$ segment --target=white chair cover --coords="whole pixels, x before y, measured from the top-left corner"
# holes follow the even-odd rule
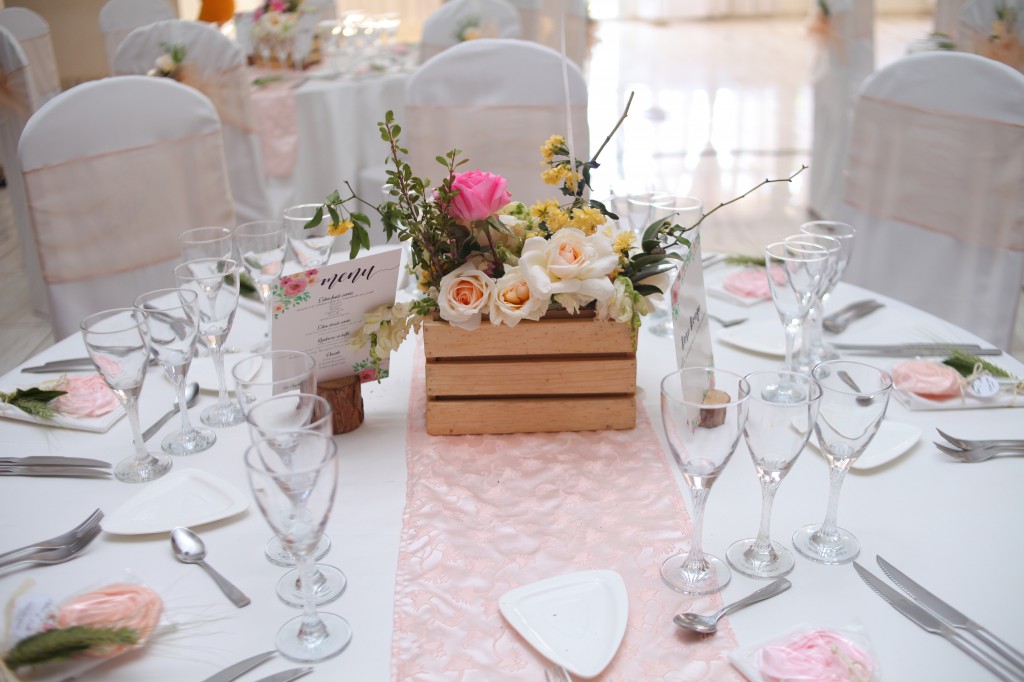
[[[518,12],[507,0],[449,0],[426,19],[423,28],[421,44],[421,60],[425,61],[452,46],[477,39],[492,38],[517,38],[521,36],[521,29]]]
[[[589,24],[586,0],[540,0],[540,14],[538,20],[538,32],[537,41],[561,53],[563,26],[564,25],[566,55],[582,69],[589,53]]]
[[[1024,73],[1024,0],[971,0],[964,5],[960,15],[959,44],[961,49],[1004,63]],[[999,19],[999,12],[1010,13],[1015,18],[1011,21],[1004,21]]]
[[[111,73],[114,73],[114,61],[117,50],[122,40],[134,29],[153,22],[177,18],[176,14],[165,0],[108,0],[101,9],[99,15],[99,25],[103,36],[106,53]]]
[[[36,94],[36,107],[48,101],[61,92],[60,78],[48,23],[37,12],[21,7],[0,8],[0,26],[7,28],[18,41],[27,59]]]
[[[809,209],[823,219],[834,219],[840,207],[843,195],[843,170],[848,152],[853,110],[862,82],[874,71],[874,0],[829,0],[830,17],[824,18],[814,1],[812,33],[817,45],[812,77],[814,114],[812,148],[809,172]]]
[[[42,278],[31,225],[27,211],[22,174],[17,154],[18,142],[25,124],[35,108],[36,97],[33,80],[30,76],[27,58],[15,37],[5,28],[0,25],[0,76],[4,80],[0,84],[0,162],[4,170],[13,219],[17,232],[31,305],[35,311],[45,314],[48,310],[46,293]]]
[[[185,44],[186,52],[178,80],[203,92],[214,104],[223,126],[223,138],[236,214],[239,222],[262,220],[272,217],[254,111],[251,102],[246,57],[240,47],[207,23],[176,19],[152,23],[134,30],[123,40],[115,58],[114,75],[144,74],[153,67],[156,59],[166,51],[162,45]]]
[[[24,176],[28,211],[32,221],[43,277],[47,286],[55,340],[76,332],[83,316],[105,308],[130,306],[136,296],[151,289],[173,286],[173,266],[180,258],[178,234],[194,226],[236,224],[223,153],[220,121],[208,97],[171,79],[128,76],[91,81],[66,91],[46,104],[27,122],[18,149]]]
[[[842,218],[858,229],[845,279],[907,302],[953,322],[1004,348],[1009,348],[1024,272],[1024,117],[1024,76],[1005,65],[968,53],[928,52],[911,55],[888,66],[867,81],[856,107]]]
[[[435,158],[457,148],[469,162],[462,170],[479,169],[504,176],[513,199],[531,205],[540,199],[561,198],[558,188],[542,182],[540,146],[553,134],[569,135],[561,56],[549,48],[527,41],[495,39],[484,39],[458,44],[422,65],[406,85],[405,147],[410,150],[409,162],[415,175],[430,177],[436,186],[443,170]],[[568,66],[569,94],[574,151],[578,159],[589,158],[589,130],[587,122],[587,87],[581,72],[571,61]]]

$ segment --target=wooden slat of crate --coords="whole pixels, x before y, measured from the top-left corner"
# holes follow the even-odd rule
[[[477,329],[469,331],[452,326],[442,320],[426,320],[423,325],[425,352],[428,359],[455,357],[468,357],[502,355],[524,356],[562,354],[635,354],[633,335],[629,325],[609,320],[597,321],[592,317],[576,316],[572,317],[547,317],[537,322],[528,320],[522,321],[514,327],[492,325],[486,319]]]
[[[635,395],[621,396],[478,399],[444,399],[428,400],[426,410],[426,429],[428,434],[436,435],[501,434],[538,432],[583,431],[611,429],[631,429],[635,427],[636,410]]]
[[[523,359],[501,358],[489,358],[426,360],[426,385],[428,398],[440,397],[535,396],[603,394],[631,394],[635,392],[636,372],[636,355],[618,356],[553,356]]]

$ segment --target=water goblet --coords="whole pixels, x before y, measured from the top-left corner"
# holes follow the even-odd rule
[[[779,578],[791,572],[795,563],[792,553],[780,544],[772,541],[770,535],[772,505],[777,490],[804,448],[810,435],[810,428],[817,416],[822,391],[816,380],[804,374],[768,370],[747,374],[745,378],[749,384],[748,414],[743,433],[761,486],[762,504],[760,524],[756,538],[739,540],[730,546],[726,554],[729,565],[742,574],[756,578]],[[779,386],[786,386],[786,391],[780,391]],[[797,424],[802,430],[794,429]]]
[[[237,262],[231,259],[219,258],[204,258],[185,262],[175,267],[174,274],[180,287],[195,291],[198,295],[199,323],[199,337],[211,354],[218,379],[218,402],[201,413],[200,418],[203,423],[212,427],[228,427],[244,422],[244,415],[237,404],[229,398],[224,367],[224,344],[231,330],[238,303],[239,291],[239,275]]]
[[[786,350],[783,370],[791,372],[797,370],[794,353],[796,339],[809,311],[821,280],[827,272],[828,252],[823,248],[814,244],[776,242],[765,247],[767,278],[775,306],[785,330]]]
[[[286,208],[283,213],[284,223],[287,229],[288,240],[300,268],[306,270],[326,264],[331,257],[336,237],[331,232],[332,219],[328,213],[322,212],[322,218],[317,225],[307,228],[307,224],[323,206],[319,204],[301,204]]]
[[[272,439],[261,439],[246,449],[245,466],[257,504],[270,526],[295,558],[302,576],[303,596],[303,614],[285,623],[278,632],[275,641],[278,651],[288,659],[303,662],[314,662],[324,660],[340,653],[351,640],[352,630],[346,619],[334,614],[317,612],[312,578],[313,554],[326,525],[336,495],[338,472],[337,446],[331,437],[312,431],[293,432],[290,447],[279,448]]]
[[[195,291],[187,289],[161,289],[141,295],[134,302],[137,320],[146,337],[153,354],[174,387],[181,420],[181,429],[166,435],[161,444],[161,450],[172,455],[190,455],[207,450],[217,441],[213,430],[193,427],[189,418],[187,401],[185,397],[188,371],[195,353],[199,324],[198,295]]]
[[[225,227],[210,226],[193,228],[185,231],[180,234],[178,239],[183,262],[202,258],[233,258],[232,230]]]
[[[746,419],[749,383],[738,374],[714,368],[697,367],[681,369],[666,376],[661,383],[661,412],[665,431],[672,454],[690,491],[693,511],[693,530],[688,552],[671,556],[662,565],[661,574],[665,583],[675,590],[690,595],[712,594],[723,589],[731,579],[731,572],[724,561],[702,551],[702,528],[705,505],[711,487],[732,456],[740,440]]]
[[[827,358],[818,357],[822,350],[819,338],[816,352],[812,348],[814,333],[814,322],[810,319],[815,309],[820,309],[821,300],[826,290],[834,280],[842,247],[841,243],[838,239],[825,235],[816,235],[800,233],[786,237],[783,241],[787,244],[808,244],[818,246],[825,249],[828,255],[825,270],[813,295],[810,309],[801,326],[801,340],[800,347],[795,359],[797,371],[809,374],[814,365],[825,359],[834,359],[838,356],[833,349],[833,357]],[[820,328],[820,319],[817,324]]]
[[[236,386],[235,395],[243,414],[247,414],[250,408],[261,401],[280,395],[316,394],[317,381],[315,359],[308,354],[300,351],[268,351],[248,356],[238,361],[231,370]],[[275,535],[266,545],[265,552],[268,561],[280,566],[291,567],[295,565],[294,558]],[[315,559],[321,559],[330,549],[330,540],[325,534],[315,554]]]
[[[806,332],[802,341],[802,356],[805,352],[810,360],[801,363],[811,366],[825,360],[837,359],[839,355],[832,346],[824,341],[822,327],[824,316],[824,307],[833,289],[841,278],[848,264],[856,231],[850,224],[833,221],[812,221],[802,224],[799,229],[801,234],[827,237],[838,240],[841,248],[836,258],[835,267],[831,277],[825,284],[822,295],[816,300],[809,313],[804,326]]]
[[[319,395],[300,393],[285,393],[258,401],[250,406],[247,413],[247,420],[253,442],[263,439],[272,440],[279,449],[289,447],[296,431],[314,431],[333,437],[333,412],[329,402]],[[341,596],[347,584],[347,578],[341,570],[331,565],[316,564],[312,575],[315,604],[321,605],[331,602]],[[301,577],[297,568],[283,575],[277,585],[277,593],[282,602],[290,606],[301,607],[303,602]]]
[[[703,213],[702,201],[694,197],[663,194],[655,194],[651,200],[651,209],[647,216],[651,222],[666,219],[671,220],[673,224],[685,228],[695,225]],[[672,312],[671,291],[667,290],[664,294],[664,300],[654,306],[644,323],[647,329],[658,336],[671,337],[674,333],[674,316]],[[670,284],[678,269],[677,264],[669,272],[668,280]],[[678,252],[678,248],[673,250]]]
[[[265,337],[251,349],[254,353],[271,349],[271,341],[273,318],[273,288],[282,273],[287,247],[287,232],[282,221],[267,220],[250,222],[240,225],[233,231],[233,239],[241,263],[245,271],[253,281],[265,308],[266,330]]]
[[[113,473],[118,480],[132,483],[147,482],[161,477],[171,469],[172,461],[168,456],[147,451],[143,440],[138,411],[138,398],[143,385],[151,351],[132,308],[121,308],[98,312],[84,318],[80,325],[88,355],[107,384],[118,398],[127,413],[133,436],[134,455],[119,462],[114,466]]]
[[[825,519],[822,524],[805,526],[793,534],[794,548],[802,555],[816,562],[833,565],[850,562],[858,556],[860,547],[856,537],[837,525],[838,498],[846,473],[872,440],[884,417],[892,387],[892,379],[888,373],[865,364],[850,361],[836,360],[821,363],[813,369],[812,375],[823,388],[818,417],[812,426],[821,451],[825,456],[830,466],[830,489]],[[851,383],[857,386],[859,390],[852,389]]]

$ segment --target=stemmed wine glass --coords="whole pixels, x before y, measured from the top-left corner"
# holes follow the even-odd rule
[[[272,349],[271,341],[273,318],[273,288],[282,273],[287,247],[287,232],[282,221],[267,220],[245,223],[234,229],[233,238],[241,264],[256,286],[259,295],[265,306],[266,332],[264,339],[251,348],[252,352],[260,352]]]
[[[809,374],[813,366],[826,358],[816,357],[811,347],[814,323],[811,318],[815,310],[820,308],[822,298],[826,290],[834,281],[842,248],[841,242],[836,238],[824,235],[813,235],[801,233],[785,237],[784,242],[788,244],[809,244],[819,246],[825,249],[828,255],[825,271],[819,281],[818,286],[812,298],[810,309],[801,326],[801,340],[800,347],[795,359],[797,370]],[[818,338],[818,352],[821,352],[820,341]],[[827,359],[835,359],[836,356]]]
[[[306,270],[326,264],[331,257],[336,237],[330,234],[332,219],[326,212],[322,213],[322,219],[318,225],[307,228],[306,224],[315,216],[317,210],[322,208],[320,204],[301,204],[286,208],[283,213],[284,223],[287,229],[288,240],[300,268]]]
[[[247,414],[252,405],[278,395],[316,394],[317,383],[315,359],[309,354],[299,351],[269,351],[242,358],[231,368],[236,387],[235,394],[243,414]],[[268,561],[280,566],[290,567],[296,564],[294,558],[275,535],[266,545],[265,552]],[[315,559],[321,559],[330,550],[330,540],[325,534],[315,552]]]
[[[662,565],[661,576],[673,590],[697,596],[721,591],[731,579],[731,572],[723,560],[703,552],[701,541],[704,510],[710,488],[729,461],[739,442],[746,421],[749,384],[743,377],[728,371],[713,368],[699,367],[681,369],[666,376],[661,383],[661,409],[663,424],[671,451],[690,490],[693,510],[693,532],[688,553],[670,556]]]
[[[793,537],[794,548],[805,557],[824,564],[841,564],[854,560],[859,554],[859,542],[851,533],[837,526],[837,513],[839,493],[847,471],[865,450],[879,428],[886,411],[892,386],[892,379],[888,373],[865,364],[849,361],[835,360],[821,363],[814,368],[812,375],[822,387],[822,398],[818,417],[813,428],[821,450],[830,464],[830,490],[826,516],[822,525],[809,525],[797,530]]]
[[[849,260],[856,231],[850,224],[834,221],[812,221],[800,225],[800,233],[804,235],[827,237],[839,241],[840,249],[835,260],[835,266],[828,281],[824,284],[821,295],[812,306],[804,326],[805,331],[802,343],[801,355],[807,357],[800,363],[812,367],[819,362],[838,358],[839,354],[823,340],[822,325],[824,314],[824,306],[837,283],[841,279]]]
[[[245,464],[251,486],[258,506],[271,527],[295,558],[302,578],[303,596],[303,614],[285,623],[278,632],[275,642],[278,650],[285,657],[295,661],[312,662],[324,660],[340,653],[351,640],[352,632],[350,625],[344,618],[330,613],[316,612],[312,574],[314,549],[322,535],[335,499],[339,467],[336,444],[331,437],[312,431],[291,432],[286,448],[280,445],[272,438],[259,440],[246,450]]]
[[[150,349],[144,333],[135,317],[135,311],[129,307],[102,311],[85,317],[80,325],[89,356],[108,385],[121,402],[128,416],[133,435],[134,455],[117,463],[114,468],[114,475],[118,480],[133,483],[155,480],[168,472],[172,466],[172,460],[167,455],[152,453],[146,450],[139,421],[138,400],[145,378],[150,355]]]
[[[244,415],[237,404],[229,398],[224,367],[224,344],[231,330],[239,296],[239,277],[237,261],[225,258],[202,258],[181,263],[173,269],[179,287],[195,291],[198,295],[199,325],[200,338],[211,354],[218,379],[219,402],[200,413],[201,422],[212,427],[228,427],[244,422]]]
[[[198,294],[194,291],[186,289],[161,289],[141,295],[134,302],[136,317],[157,360],[174,388],[181,418],[181,429],[167,435],[161,443],[162,451],[172,455],[190,455],[207,450],[217,441],[213,430],[193,427],[189,418],[187,401],[185,397],[188,371],[195,353],[199,325]]]
[[[784,370],[791,372],[797,370],[794,354],[796,338],[809,311],[821,280],[827,272],[828,262],[828,252],[823,248],[813,244],[777,242],[765,247],[767,277],[774,304],[785,329],[786,347]]]
[[[333,437],[333,413],[330,403],[320,395],[289,392],[261,400],[248,407],[247,418],[253,443],[262,439],[272,440],[279,448],[287,447],[297,431],[314,431]],[[325,564],[316,564],[313,571],[314,599],[318,606],[336,600],[344,591],[348,581],[345,575],[339,568]],[[303,602],[300,572],[296,569],[285,574],[278,582],[277,593],[281,601],[291,606],[301,607]]]
[[[703,205],[700,199],[689,196],[680,196],[665,194],[655,194],[651,200],[651,209],[647,216],[650,222],[669,218],[673,223],[684,227],[689,227],[697,223],[703,212]],[[658,336],[669,337],[674,334],[674,317],[672,313],[671,284],[664,294],[664,301],[655,305],[643,325]],[[678,265],[671,272],[674,277],[678,270]],[[640,232],[646,229],[646,224]]]
[[[211,226],[207,227],[199,227],[186,230],[179,235],[179,245],[183,262],[203,258],[233,258],[232,230],[225,227]]]
[[[749,384],[748,415],[743,432],[760,484],[762,496],[761,518],[757,538],[738,540],[729,547],[726,557],[730,566],[742,574],[756,578],[777,578],[788,574],[794,567],[794,557],[786,548],[770,539],[771,513],[774,497],[781,483],[806,445],[812,425],[817,417],[822,390],[814,379],[804,374],[768,370],[747,374],[745,378]],[[786,391],[778,390],[784,384]]]

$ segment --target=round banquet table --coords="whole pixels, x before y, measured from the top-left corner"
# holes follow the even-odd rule
[[[920,426],[923,436],[909,451],[883,467],[848,474],[840,499],[839,523],[861,539],[861,563],[882,577],[874,559],[877,553],[1013,645],[1024,646],[1024,593],[1018,582],[1024,547],[1018,540],[1024,517],[1020,492],[1021,458],[1004,457],[972,466],[953,461],[933,447],[937,426],[962,437],[1024,438],[1024,412],[1014,408],[910,412],[893,399],[886,418]],[[0,572],[0,598],[5,602],[29,580],[58,598],[130,575],[160,592],[176,631],[86,677],[111,682],[201,680],[233,662],[272,648],[276,630],[297,612],[277,600],[273,588],[284,571],[262,557],[271,531],[253,504],[240,515],[197,528],[207,545],[209,563],[253,598],[250,607],[235,609],[200,568],[176,562],[166,533],[136,536],[103,534],[78,558],[67,563]],[[380,383],[363,384],[366,422],[352,433],[336,436],[343,460],[339,491],[327,531],[334,544],[323,561],[342,568],[350,582],[341,598],[324,609],[347,617],[355,635],[341,655],[319,664],[306,679],[381,682],[391,679],[391,641],[396,564],[406,489],[405,438],[409,391],[417,341],[411,338],[391,358],[391,377]],[[988,673],[951,644],[920,629],[868,589],[850,565],[822,566],[798,557],[788,593],[729,617],[740,647],[748,647],[804,625],[838,628],[857,623],[866,630],[885,680],[986,680]],[[72,527],[98,506],[109,514],[146,487],[109,480],[0,477],[0,552],[51,536]],[[760,509],[759,489],[745,445],[741,446],[710,495],[704,526],[704,549],[721,557],[734,540],[756,534]],[[981,342],[968,332],[888,298],[841,283],[829,309],[872,295],[887,305],[833,339],[877,343],[912,340]],[[125,418],[103,434],[42,427],[5,419],[0,424],[5,456],[52,454],[94,457],[116,462],[130,453],[130,428]],[[824,518],[828,486],[827,464],[814,448],[808,447],[784,482],[775,501],[771,534],[788,547],[794,529]],[[241,461],[249,433],[241,426],[217,431],[218,443],[205,453],[174,459],[175,471],[194,467],[228,480],[251,499]],[[641,329],[638,353],[638,393],[662,442],[658,382],[676,364],[671,342]],[[744,351],[715,341],[715,364],[741,372],[778,367],[780,358]],[[147,426],[172,403],[171,386],[154,367],[141,394],[142,425]],[[725,318],[748,316],[754,321],[778,319],[770,302],[743,307],[709,296],[709,312]],[[262,322],[248,303],[241,307],[229,344],[245,348],[261,335]],[[73,335],[31,359],[27,364],[84,355],[81,339]],[[723,595],[728,603],[764,584],[735,574]],[[0,389],[36,385],[42,377],[14,371],[3,377]],[[296,665],[277,657],[241,679],[252,680]],[[1005,355],[993,361],[1022,377],[1024,365]],[[196,416],[216,398],[207,390],[191,413]],[[889,368],[898,360],[865,356],[865,362]],[[149,444],[154,447],[177,423],[173,419]],[[486,670],[459,679],[496,680]],[[685,610],[690,598],[679,595],[679,610]]]

